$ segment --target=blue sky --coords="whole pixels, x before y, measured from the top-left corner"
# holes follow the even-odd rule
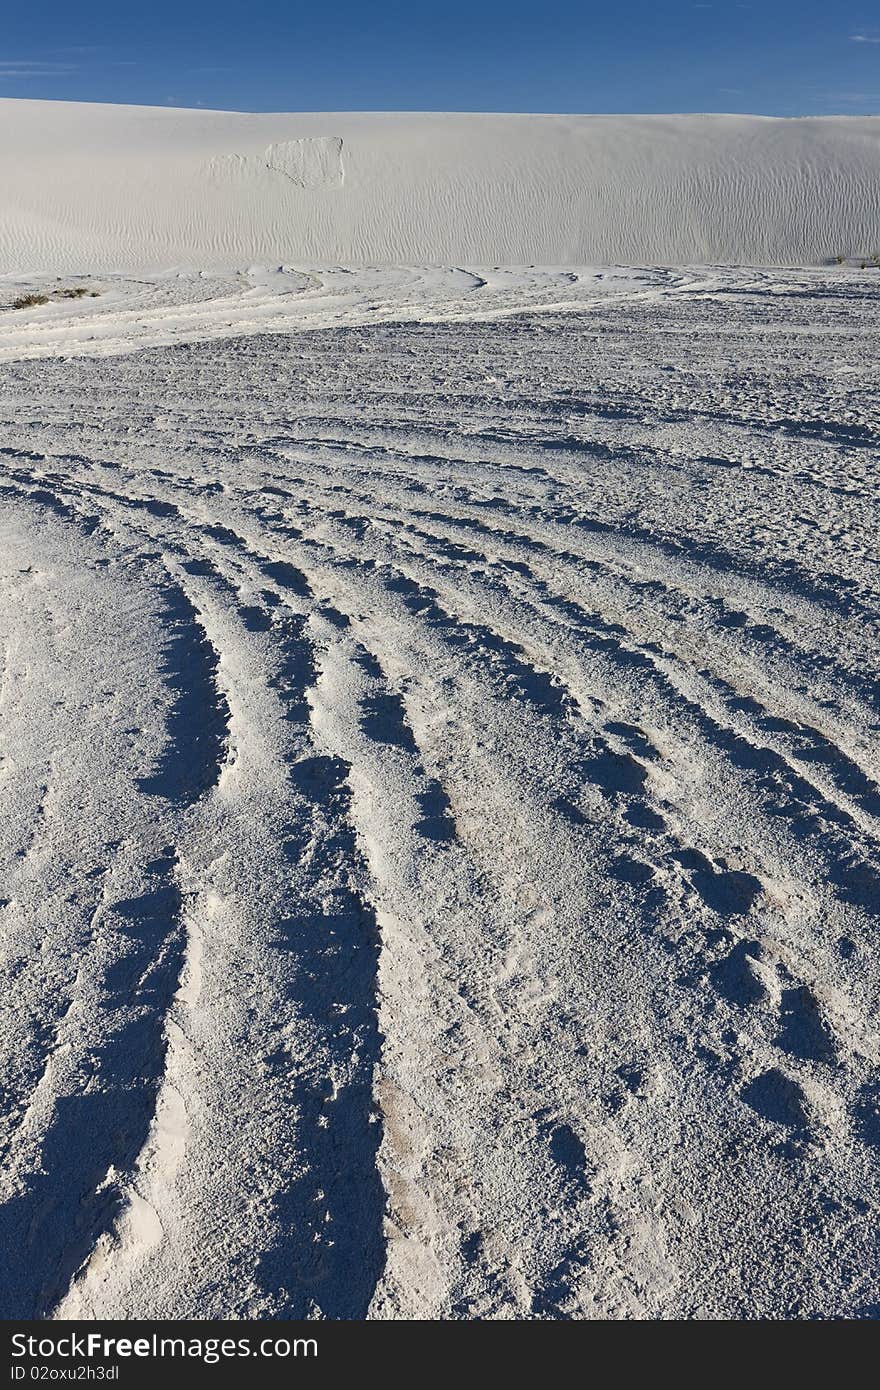
[[[38,0],[5,6],[0,49],[0,95],[255,110],[504,110],[589,112],[750,111],[779,115],[880,113],[880,6],[876,0],[858,0],[851,6],[813,0],[756,0],[752,3],[696,3],[689,0],[580,1],[438,0],[433,3],[261,0],[235,5],[228,0],[156,0],[146,8],[114,0]]]

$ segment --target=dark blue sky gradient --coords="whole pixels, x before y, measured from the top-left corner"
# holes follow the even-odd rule
[[[144,7],[107,0],[50,0],[29,4],[18,2],[5,8],[0,40],[0,95],[255,110],[436,110],[580,112],[737,111],[784,115],[880,113],[880,7],[875,0],[857,0],[852,7],[814,0],[769,0],[763,4],[630,0],[625,4],[546,0],[542,3],[440,0],[433,4],[374,3],[262,0],[234,5],[225,0],[161,0]]]

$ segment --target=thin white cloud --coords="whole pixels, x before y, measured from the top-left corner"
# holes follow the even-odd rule
[[[880,44],[880,35],[858,34],[854,34],[850,35],[850,42],[873,44]]]
[[[77,67],[72,64],[66,64],[27,60],[0,60],[0,80],[8,78],[40,78],[62,76],[77,71]]]

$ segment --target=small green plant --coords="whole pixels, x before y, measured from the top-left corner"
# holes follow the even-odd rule
[[[88,293],[96,294],[96,291],[89,291],[85,286],[76,286],[78,287],[64,288],[57,292],[59,297],[65,299],[79,299],[85,297]]]
[[[45,304],[49,302],[48,296],[40,293],[31,293],[22,296],[14,301],[12,307],[15,309],[22,309]]]
[[[838,265],[843,265],[845,262],[845,258],[842,254],[838,254],[833,258],[835,263]]]

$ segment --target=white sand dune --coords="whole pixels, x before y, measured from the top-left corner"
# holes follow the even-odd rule
[[[488,264],[700,263],[801,264],[872,250],[880,240],[880,117],[783,119],[732,115],[616,116],[420,114],[245,114],[7,99],[0,101],[0,255],[5,271],[110,271],[182,264],[213,269],[290,259],[315,264]]]

